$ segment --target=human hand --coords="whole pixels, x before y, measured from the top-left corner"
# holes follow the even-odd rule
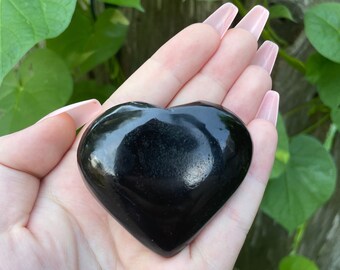
[[[0,208],[2,214],[0,220],[0,269],[232,269],[241,248],[258,209],[271,169],[275,153],[277,138],[275,125],[278,107],[278,93],[271,91],[270,73],[277,55],[277,46],[267,41],[257,52],[257,41],[268,15],[267,11],[261,7],[256,7],[233,29],[226,31],[236,15],[236,8],[230,4],[225,4],[203,24],[191,25],[178,34],[162,47],[112,95],[102,108],[94,100],[64,108],[25,130],[0,138]],[[201,232],[193,242],[173,258],[164,258],[152,252],[136,240],[103,209],[84,185],[77,166],[76,153],[79,137],[75,138],[76,128],[93,118],[97,114],[115,105],[130,101],[141,101],[164,107],[188,103],[197,100],[203,100],[222,105],[237,114],[247,126],[253,141],[253,159],[247,175],[242,184],[221,210]]]

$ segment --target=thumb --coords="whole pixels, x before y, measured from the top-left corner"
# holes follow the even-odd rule
[[[0,233],[16,225],[20,225],[25,226],[29,217],[39,190],[40,180],[52,170],[60,161],[72,144],[75,138],[76,132],[76,128],[91,120],[96,113],[102,108],[98,101],[93,100],[75,104],[62,108],[46,117],[32,126],[23,130],[0,138],[0,207],[2,214],[0,221]]]
[[[76,130],[74,122],[70,116],[65,113],[52,118],[49,118],[30,127],[20,131],[1,138],[0,139],[0,164],[15,170],[30,174],[31,175],[40,178],[44,177],[60,160],[64,154],[71,145],[75,137]]]
[[[24,172],[37,177],[42,178],[51,171],[58,163],[74,141],[76,133],[76,129],[92,118],[95,113],[99,111],[101,107],[99,102],[95,100],[90,100],[70,105],[54,112],[44,118],[34,125],[26,129],[0,138],[0,164],[16,170]]]

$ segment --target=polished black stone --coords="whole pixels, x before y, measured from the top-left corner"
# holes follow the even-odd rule
[[[250,136],[245,126],[237,117],[220,106],[199,102],[166,109],[158,108],[145,103],[131,102],[111,108],[93,122],[83,135],[78,150],[78,163],[86,183],[105,208],[133,235],[147,247],[164,256],[173,256],[186,246],[224,204],[242,182],[250,165],[252,154],[252,144]]]

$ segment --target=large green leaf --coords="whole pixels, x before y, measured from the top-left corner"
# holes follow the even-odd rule
[[[303,256],[296,255],[292,255],[290,256],[284,257],[280,262],[279,266],[279,270],[317,270],[319,269],[315,263],[307,258]]]
[[[65,59],[71,69],[74,69],[76,73],[82,74],[89,71],[99,64],[104,62],[117,53],[117,52],[121,47],[125,39],[129,23],[128,21],[121,12],[115,9],[106,9],[103,13],[99,15],[97,21],[94,23],[87,13],[79,7],[77,7],[74,17],[70,25],[64,33],[58,37],[47,42],[48,47],[56,52]]]
[[[32,48],[35,44],[44,39],[54,37],[60,34],[69,25],[75,6],[76,0],[16,0],[0,0],[0,85],[4,77],[28,50]]]
[[[285,124],[281,115],[282,114],[279,114],[277,123],[278,139],[278,144],[275,156],[275,160],[273,168],[271,174],[271,178],[275,178],[279,176],[285,171],[286,165],[288,162],[290,157],[289,150],[289,143],[288,136],[286,131]]]
[[[262,205],[262,210],[283,226],[289,231],[291,231],[308,219],[321,205],[329,199],[334,190],[336,181],[336,168],[333,159],[320,142],[312,137],[304,135],[300,135],[292,139],[290,146],[290,158],[285,171],[281,176],[269,182]]]
[[[74,88],[73,94],[69,102],[70,103],[74,103],[85,100],[94,98],[98,100],[99,102],[104,103],[110,96],[114,91],[115,89],[116,88],[112,85],[103,85],[93,80],[86,80],[79,82],[75,83]]]
[[[141,11],[145,11],[144,10],[141,4],[141,0],[101,0],[99,1],[104,2],[110,4],[126,7],[132,7],[137,9]]]
[[[66,104],[72,93],[72,79],[68,69],[63,60],[58,57],[55,53],[46,49],[40,49],[32,52],[24,59],[19,68],[11,71],[5,78],[0,88],[0,135],[2,135],[19,130],[35,122],[43,116],[55,109],[60,107]]]
[[[340,3],[325,3],[314,6],[306,11],[304,19],[305,27],[306,34],[309,40],[318,52],[327,58],[333,61],[340,63]]]
[[[332,108],[337,108],[340,104],[340,93],[339,89],[340,83],[340,64],[331,61],[325,58],[319,54],[315,54],[310,56],[307,62],[306,69],[306,74],[307,78],[312,84],[316,84],[318,92],[323,103]],[[340,48],[340,39],[338,45]]]

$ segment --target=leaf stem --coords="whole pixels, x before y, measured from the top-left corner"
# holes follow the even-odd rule
[[[292,251],[291,249],[290,255],[296,255],[298,251],[298,249],[301,243],[303,236],[304,235],[307,223],[306,222],[297,227],[297,229],[295,233],[292,246]]]
[[[328,112],[326,115],[316,122],[303,130],[300,132],[298,133],[309,133],[313,131],[324,123],[328,120],[329,120],[330,116],[330,115]]]
[[[315,104],[314,103],[318,100],[319,100],[319,97],[315,97],[310,100],[299,105],[298,105],[290,110],[284,114],[284,118],[288,118],[294,115],[298,112],[305,108]]]
[[[306,68],[304,63],[298,59],[288,54],[284,49],[280,49],[279,51],[279,55],[291,66],[301,73],[304,74],[306,73]]]
[[[337,130],[336,124],[332,123],[329,128],[328,130],[324,144],[324,146],[329,153],[332,148],[333,143]]]
[[[276,34],[276,33],[270,25],[268,22],[267,24],[262,34],[262,35],[265,39],[269,39],[273,41],[279,45],[280,46],[288,47],[286,46],[288,46],[287,42]],[[265,38],[266,37],[268,38]]]
[[[90,0],[90,7],[92,16],[95,22],[97,19],[97,17],[95,7],[95,0]]]

